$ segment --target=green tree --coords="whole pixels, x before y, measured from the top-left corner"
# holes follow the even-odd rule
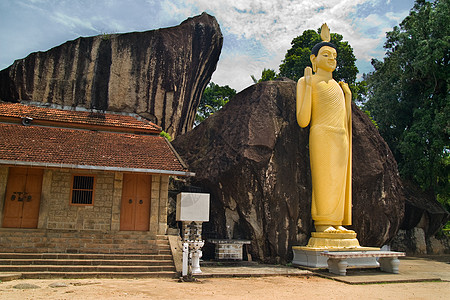
[[[278,77],[275,71],[276,70],[270,69],[263,68],[265,69],[262,71],[262,75],[260,81],[260,82],[264,81],[268,81],[276,79]]]
[[[306,30],[299,36],[293,39],[291,43],[292,47],[287,52],[283,61],[279,68],[280,73],[279,74],[280,77],[287,77],[296,81],[303,76],[305,67],[311,66],[310,58],[311,50],[317,43],[321,42],[320,31]],[[353,53],[353,50],[349,43],[343,40],[343,36],[336,33],[331,33],[331,41],[336,47],[337,53],[338,53],[336,70],[333,73],[333,78],[337,81],[344,81],[349,84],[353,95],[353,99],[358,99],[365,91],[365,84],[357,83],[356,78],[358,71],[356,64],[356,59]]]
[[[230,99],[236,95],[236,90],[232,89],[228,85],[224,86],[220,86],[214,83],[215,82],[210,82],[208,86],[205,89],[201,99],[200,104],[197,111],[196,118],[194,125],[196,126],[199,124],[211,115],[223,107]]]
[[[261,79],[257,80],[255,76],[253,75],[250,76],[255,84],[260,82],[274,80],[279,77],[278,76],[275,71],[276,70],[270,69],[268,69],[264,68],[264,69],[262,72]]]
[[[380,133],[389,145],[399,165],[399,169],[403,178],[412,180],[420,185],[422,189],[434,192],[438,199],[450,208],[449,193],[450,149],[449,145],[450,123],[450,66],[450,1],[446,0],[427,1],[417,0],[407,17],[387,35],[387,40],[385,44],[386,55],[383,61],[373,60],[372,64],[375,70],[366,77],[368,88],[367,101],[364,105],[378,124]]]

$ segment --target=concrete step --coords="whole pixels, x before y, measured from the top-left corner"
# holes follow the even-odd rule
[[[72,273],[77,272],[81,273],[86,272],[92,272],[115,273],[126,272],[130,273],[135,272],[175,272],[175,266],[87,266],[83,265],[83,266],[78,265],[74,266],[70,265],[62,265],[64,266],[56,265],[0,265],[0,272],[16,273],[41,272],[65,272]]]
[[[172,256],[170,254],[166,255],[153,255],[131,254],[82,254],[60,253],[0,253],[0,259],[32,259],[36,260],[41,259],[61,259],[78,260],[82,259],[101,260],[172,260]]]
[[[90,248],[77,249],[51,248],[22,248],[4,247],[0,247],[0,251],[4,252],[25,253],[46,253],[51,252],[72,253],[76,254],[80,253],[93,254],[121,254],[128,255],[126,254],[156,255],[170,255],[171,253],[170,249],[165,250],[153,249],[119,249],[97,248]]]
[[[6,229],[0,228],[0,273],[22,273],[22,278],[133,278],[156,277],[173,277],[177,275],[168,238],[166,235],[152,236],[145,232],[111,232],[60,230],[52,230],[34,229],[28,230]]]
[[[118,237],[126,239],[135,239],[137,236],[141,239],[155,240],[155,236],[151,235],[144,231],[104,231],[82,230],[84,231],[76,230],[62,230],[40,229],[27,229],[5,228],[0,228],[0,232],[2,236],[9,237],[28,237],[28,236],[36,238],[45,237],[63,237],[67,238],[76,237],[78,238],[83,237],[95,239],[99,239],[104,238],[104,239]],[[156,235],[156,240],[168,240],[167,235]]]
[[[74,260],[70,259],[37,259],[0,259],[0,266],[15,265],[54,265],[59,266],[63,265],[70,266],[172,266],[174,261],[170,260],[99,260],[77,259]]]
[[[25,279],[39,279],[62,278],[68,279],[72,278],[76,279],[85,278],[174,278],[177,276],[177,272],[167,271],[159,271],[157,272],[28,272],[22,273],[20,278]]]
[[[20,278],[137,278],[168,277],[172,278],[177,275],[173,261],[172,255],[155,255],[89,254],[47,253],[0,253],[0,273],[5,274],[10,273],[22,274]]]
[[[8,229],[0,228],[0,252],[44,253],[48,252],[71,253],[131,254],[170,254],[170,248],[167,236],[163,235],[153,236],[145,232],[124,231],[114,232],[85,231],[65,230],[52,230],[34,229],[26,230]]]

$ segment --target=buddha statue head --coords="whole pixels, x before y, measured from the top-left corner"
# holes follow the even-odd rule
[[[312,48],[311,53],[310,60],[312,64],[313,72],[317,72],[318,63],[323,62],[322,66],[323,65],[327,70],[332,72],[336,67],[336,62],[335,60],[337,55],[336,50],[336,46],[330,42],[331,38],[329,29],[326,23],[324,23],[321,28],[321,32],[320,34],[322,41],[318,43]],[[334,63],[329,62],[327,63],[324,61],[328,59],[334,59]],[[319,54],[324,57],[319,58]],[[333,70],[329,70],[331,66]]]

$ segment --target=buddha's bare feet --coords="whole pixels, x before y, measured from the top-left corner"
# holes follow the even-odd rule
[[[329,225],[317,225],[319,226],[315,226],[316,232],[332,233],[336,233],[337,231],[333,226]]]
[[[347,229],[342,226],[335,226],[336,231],[340,233],[354,233],[354,231],[352,230]]]

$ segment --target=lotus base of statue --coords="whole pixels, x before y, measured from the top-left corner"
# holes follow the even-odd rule
[[[359,242],[356,237],[357,234],[353,232],[351,233],[332,233],[316,232],[312,232],[307,247],[316,248],[322,248],[326,249],[335,248],[356,248],[360,247]]]
[[[373,247],[361,247],[356,237],[357,234],[353,232],[345,233],[336,233],[312,232],[308,244],[305,246],[293,246],[293,265],[317,268],[325,268],[328,266],[327,261],[327,257],[321,255],[322,252],[327,251],[339,252],[356,251],[379,251],[381,248]],[[349,265],[356,267],[378,267],[379,264],[374,257],[368,257],[365,259],[360,259],[352,261],[350,258],[348,261]]]

